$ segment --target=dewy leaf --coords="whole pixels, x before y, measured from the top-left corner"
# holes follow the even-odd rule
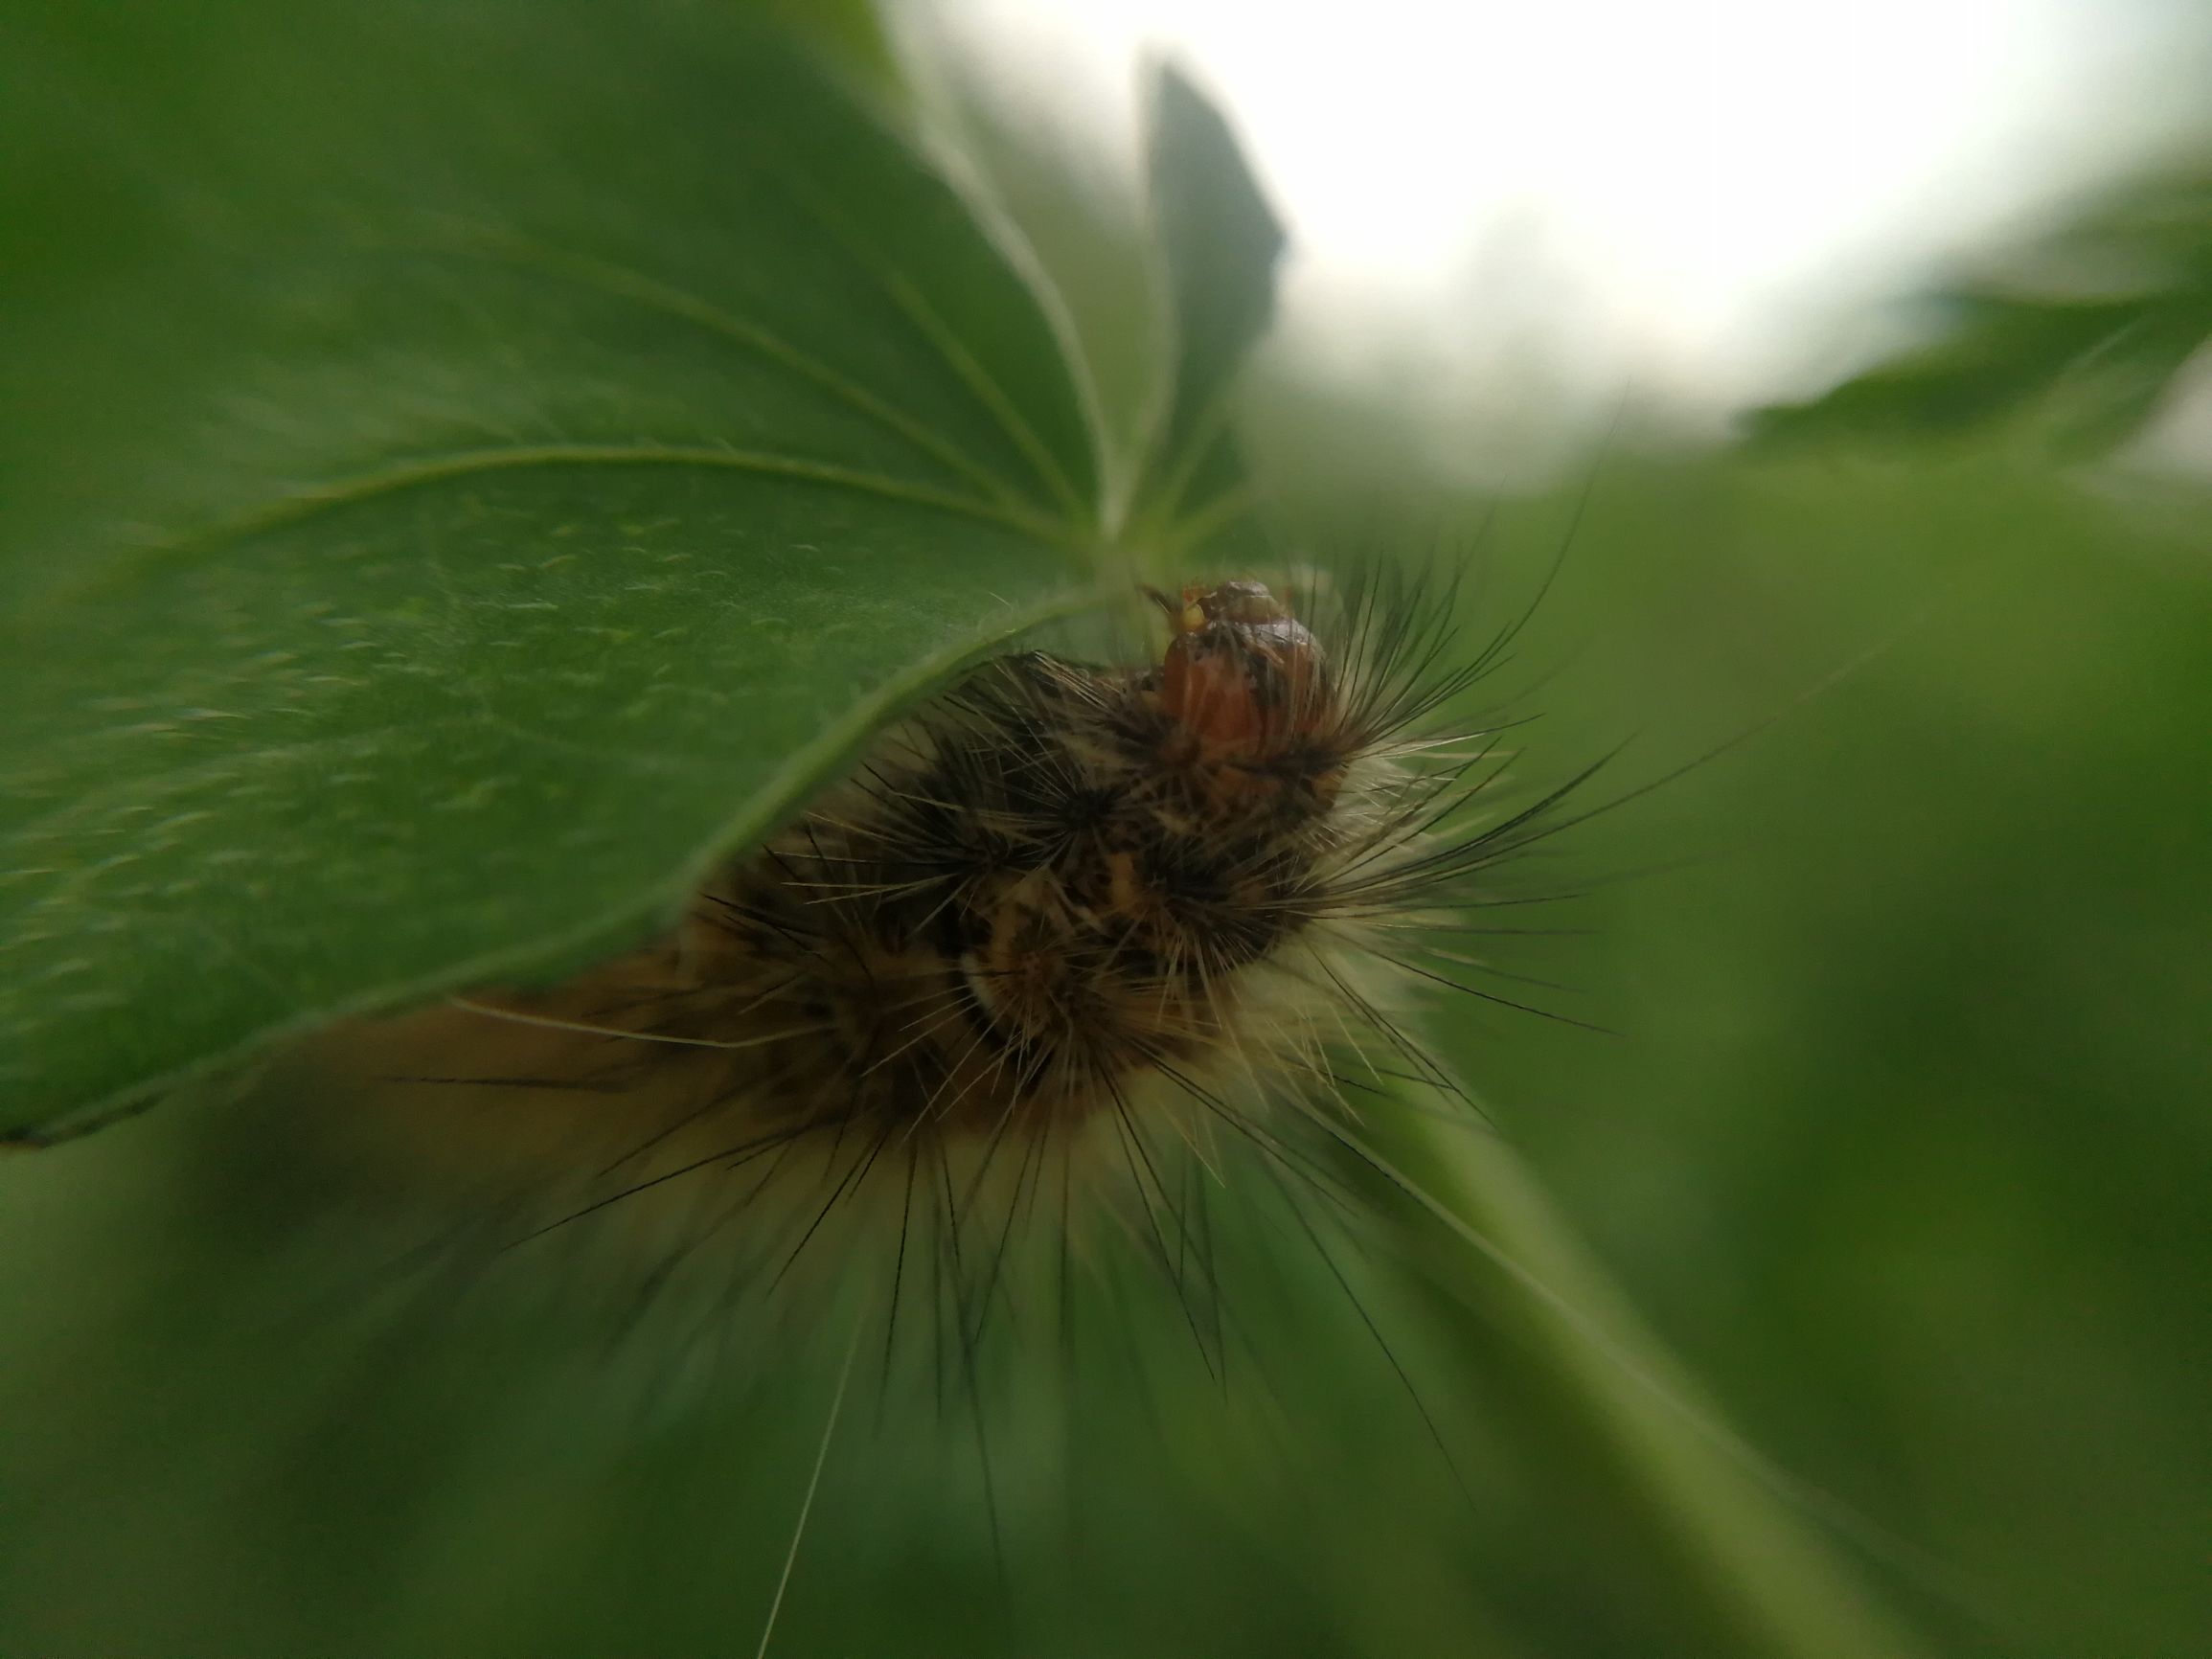
[[[11,245],[0,286],[0,1125],[26,1138],[89,1125],[299,1028],[490,976],[555,971],[638,936],[707,859],[763,832],[907,696],[1038,618],[1081,603],[1097,520],[1090,434],[1038,304],[946,188],[857,105],[735,7],[486,1],[308,9],[248,2],[218,8],[50,7],[0,42],[0,204]]]

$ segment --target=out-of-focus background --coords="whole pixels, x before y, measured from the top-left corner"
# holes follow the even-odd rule
[[[1516,654],[1532,762],[1562,775],[1629,739],[1598,799],[1659,785],[1581,828],[1553,852],[1581,934],[1529,946],[1551,1004],[1607,1034],[1492,1009],[1439,1018],[1490,1114],[1717,1413],[1791,1482],[1790,1522],[1828,1543],[1931,1652],[2178,1656],[2212,1631],[2212,542],[2187,356],[2212,327],[2212,194],[2187,185],[2212,152],[2212,29],[2179,0],[1922,0],[1921,5],[1491,7],[966,4],[901,20],[946,121],[997,121],[1084,158],[1101,192],[1134,186],[1136,49],[1168,45],[1221,101],[1293,239],[1278,330],[1255,362],[1243,414],[1259,482],[1293,534],[1473,538],[1495,574],[1468,619],[1494,625],[1568,552]],[[348,1260],[344,1183],[272,1129],[244,1155],[209,1104],[0,1170],[0,1651],[34,1655],[751,1652],[779,1579],[841,1347],[808,1334],[745,1355],[743,1392],[608,1391],[598,1355],[551,1339],[424,1355],[406,1331],[304,1314]],[[796,1653],[1698,1655],[1768,1652],[1695,1542],[1516,1361],[1526,1332],[1437,1316],[1434,1283],[1348,1264],[1399,1350],[1385,1363],[1341,1315],[1316,1328],[1295,1284],[1242,1313],[1277,1372],[1228,1432],[1210,1380],[1085,1375],[1075,1462],[1058,1461],[1060,1420],[1001,1424],[989,1501],[957,1423],[879,1415],[826,1470],[771,1651]],[[2099,352],[2158,380],[2094,443],[2065,415]],[[1826,419],[1746,420],[1887,364],[1927,361]],[[2155,323],[2071,350],[2068,323],[2117,293]],[[2129,353],[2147,327],[2170,345],[2147,368]]]
[[[1319,9],[1141,0],[946,0],[899,14],[917,52],[1109,168],[1134,172],[1142,119],[1135,64],[1163,54],[1192,69],[1233,111],[1257,172],[1293,235],[1273,350],[1334,391],[1376,398],[1423,434],[1426,462],[1457,477],[1521,478],[1561,462],[1625,396],[1646,401],[1677,424],[1715,433],[1732,412],[1818,390],[1917,338],[1930,321],[1903,302],[1994,244],[2023,237],[2134,170],[2211,142],[2212,29],[2186,0],[1896,0],[1779,9],[1745,0],[1688,0],[1652,7],[1593,0],[1541,7],[1380,0],[1352,18]]]

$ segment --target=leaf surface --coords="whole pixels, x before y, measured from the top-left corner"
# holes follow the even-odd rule
[[[0,282],[11,330],[0,381],[0,696],[12,727],[0,771],[0,1126],[66,1133],[291,1031],[492,975],[555,972],[639,937],[710,858],[764,832],[908,697],[1090,591],[1096,495],[1090,434],[1038,302],[951,192],[832,77],[737,9],[471,4],[138,16],[57,11],[8,41],[0,98],[11,169],[0,195],[24,250]]]

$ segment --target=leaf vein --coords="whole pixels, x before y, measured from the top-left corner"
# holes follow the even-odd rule
[[[573,252],[489,227],[468,226],[448,243],[429,243],[433,249],[506,261],[673,317],[753,352],[810,381],[927,456],[987,491],[1001,508],[1019,511],[1026,503],[1018,487],[938,437],[919,420],[856,384],[831,366],[798,348],[769,328],[681,287],[620,262]]]

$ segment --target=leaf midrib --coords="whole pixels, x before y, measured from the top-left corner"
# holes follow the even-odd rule
[[[747,472],[888,499],[1011,529],[1060,552],[1074,552],[1083,544],[1075,525],[1038,514],[1006,508],[924,485],[798,456],[716,445],[646,443],[555,443],[493,446],[434,454],[285,493],[194,534],[148,547],[76,584],[48,592],[41,604],[57,609],[147,577],[149,565],[201,557],[246,539],[304,522],[329,512],[412,489],[479,476],[541,467],[639,466]]]

